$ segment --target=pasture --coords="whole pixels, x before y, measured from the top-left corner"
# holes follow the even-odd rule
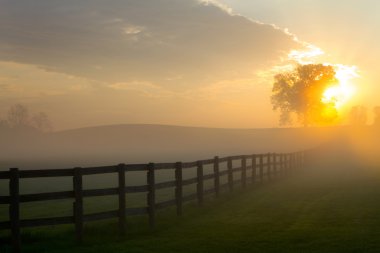
[[[157,213],[157,224],[153,230],[149,229],[147,217],[135,217],[127,220],[127,234],[121,237],[118,232],[116,220],[105,221],[86,224],[84,240],[81,246],[76,246],[72,225],[29,229],[22,229],[23,252],[190,252],[379,252],[380,248],[379,240],[380,210],[380,177],[376,172],[348,169],[324,170],[311,169],[307,172],[261,185],[250,185],[247,191],[238,190],[223,195],[216,199],[211,198],[200,207],[195,203],[185,204],[183,217],[175,217],[175,208],[167,209]],[[58,207],[51,205],[39,210],[33,208],[28,215],[32,217],[34,212],[50,213],[63,211]],[[91,204],[93,208],[103,208],[108,205],[108,201],[98,199]],[[7,235],[2,233],[2,243],[6,240]],[[9,248],[2,246],[2,252],[7,252]]]

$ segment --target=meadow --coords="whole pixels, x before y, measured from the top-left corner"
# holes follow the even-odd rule
[[[322,153],[314,159],[313,165],[291,176],[262,184],[257,183],[249,186],[245,192],[237,185],[233,193],[226,192],[216,199],[210,194],[200,207],[195,201],[184,204],[183,217],[177,217],[175,208],[164,209],[157,212],[155,229],[149,229],[147,216],[127,217],[127,234],[120,237],[117,219],[85,223],[83,244],[78,245],[75,240],[74,225],[64,225],[22,229],[22,252],[222,252],[379,252],[379,215],[380,177],[375,163],[365,165],[357,163],[351,150],[338,135],[335,141],[321,147]],[[73,215],[73,199],[26,203],[21,203],[21,219],[29,219]],[[72,190],[72,177],[61,178],[25,179],[20,180],[20,194],[27,194],[54,191]],[[118,196],[84,198],[84,214],[118,209]],[[85,176],[83,183],[84,189],[115,187],[118,180],[116,174]],[[127,194],[126,203],[128,207],[146,207],[146,193]],[[139,185],[146,182],[146,173],[136,172],[127,172],[126,185]],[[172,189],[157,190],[156,203],[173,198],[176,192]],[[174,170],[157,171],[156,177],[157,183],[175,179]],[[0,252],[10,252],[8,231],[0,231]],[[0,205],[0,222],[8,220],[8,205]],[[196,176],[196,167],[186,171],[183,176],[183,180]],[[4,180],[0,182],[1,195],[8,195],[8,184]],[[184,187],[184,195],[196,192],[196,185]],[[204,135],[200,135],[197,140],[187,141],[187,145],[194,149],[196,143]],[[204,166],[204,175],[212,173],[212,165]],[[257,134],[252,143],[255,149],[259,146],[260,142]],[[205,190],[213,185],[213,180],[207,180],[205,184]],[[221,184],[228,182],[226,175],[221,178]],[[371,134],[367,139],[372,141],[377,135]],[[207,154],[201,146],[197,152]],[[298,139],[297,142],[312,142],[305,139]],[[241,175],[238,171],[233,177],[239,179]],[[287,143],[276,140],[284,147]],[[31,165],[32,169],[38,167],[37,163]],[[222,165],[220,171],[226,170],[226,166]],[[234,162],[234,168],[242,165]],[[267,137],[273,144],[275,139]],[[222,147],[229,147],[225,141]],[[247,177],[252,176],[249,170]]]
[[[261,185],[253,185],[246,191],[237,190],[223,195],[217,199],[209,198],[201,208],[194,203],[185,204],[183,217],[176,217],[174,208],[158,212],[156,227],[151,231],[145,217],[133,217],[128,220],[128,230],[126,236],[119,236],[116,220],[85,224],[84,242],[81,246],[76,245],[73,234],[73,225],[31,229],[23,229],[22,236],[23,244],[23,252],[190,252],[376,252],[380,250],[379,237],[380,233],[378,229],[380,222],[379,216],[380,176],[374,171],[360,171],[353,169],[327,170],[311,170],[311,171]],[[92,207],[104,207],[106,202],[97,201]],[[9,252],[7,246],[2,246],[1,252]],[[6,241],[6,234],[2,233],[2,242]]]

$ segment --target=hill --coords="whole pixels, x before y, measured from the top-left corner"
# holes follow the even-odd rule
[[[86,166],[107,164],[124,163],[172,161],[181,160],[181,161],[202,159],[220,155],[247,154],[263,152],[281,152],[302,149],[314,146],[327,140],[335,130],[329,128],[323,129],[284,128],[264,129],[225,129],[209,128],[134,124],[136,125],[118,125],[102,126],[76,129],[45,134],[34,134],[21,133],[12,136],[8,135],[3,138],[1,144],[0,165],[2,169],[16,166],[24,168],[47,167]]]

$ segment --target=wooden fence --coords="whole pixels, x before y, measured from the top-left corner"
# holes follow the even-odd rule
[[[296,169],[304,166],[307,151],[282,154],[273,153],[235,156],[221,158],[217,157],[212,159],[193,162],[134,164],[121,164],[114,166],[83,168],[36,170],[21,170],[12,167],[9,171],[0,171],[0,180],[9,180],[9,196],[0,196],[0,204],[9,205],[9,221],[0,222],[0,230],[11,230],[11,244],[14,252],[19,252],[21,245],[20,228],[67,224],[74,224],[76,240],[80,243],[83,237],[83,227],[85,222],[95,221],[113,218],[117,218],[121,234],[125,234],[127,228],[126,223],[126,217],[134,215],[148,215],[150,228],[155,226],[155,211],[176,205],[177,215],[181,216],[184,202],[195,200],[202,204],[204,196],[214,194],[216,198],[225,189],[231,192],[238,185],[244,188],[249,184],[269,181],[273,178],[286,175]],[[40,201],[58,200],[73,199],[73,215],[63,217],[32,219],[20,219],[20,203]],[[30,194],[20,194],[20,179],[31,178],[46,178],[49,177],[73,177],[73,190],[67,191]],[[85,197],[105,196],[118,195],[118,210],[90,214],[84,214],[83,201]],[[114,188],[83,190],[83,177],[90,175],[104,174],[117,173],[118,177],[118,185]],[[147,193],[147,206],[138,208],[127,208],[126,203],[126,194],[142,192]],[[126,186],[126,179],[128,172],[146,172],[146,184],[137,186]],[[175,198],[161,203],[156,201],[156,190],[175,187]],[[154,176],[157,170],[175,170],[175,180],[157,183]],[[196,177],[188,179],[183,179],[182,172],[188,169],[196,169]],[[183,186],[196,184],[196,192],[187,195],[183,195]],[[213,165],[213,173],[204,175],[204,165]],[[204,190],[204,180],[213,180],[213,188]],[[227,163],[227,169],[222,171],[219,169],[221,163]],[[227,176],[227,183],[221,184],[219,179],[223,176]],[[239,160],[241,166],[233,167],[233,161]],[[247,176],[247,170],[251,170],[251,176]],[[240,172],[240,177],[236,178],[236,172]],[[250,160],[250,165],[246,164]]]

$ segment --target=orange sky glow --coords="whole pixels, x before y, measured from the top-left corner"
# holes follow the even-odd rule
[[[51,117],[56,130],[99,125],[134,123],[181,125],[226,128],[258,128],[278,126],[278,114],[272,110],[270,99],[274,74],[294,68],[297,64],[320,63],[334,66],[339,84],[328,88],[321,99],[325,103],[334,103],[340,114],[338,124],[345,124],[352,106],[365,105],[371,113],[371,108],[377,105],[376,87],[373,83],[376,78],[375,72],[353,56],[354,51],[348,44],[336,49],[326,44],[332,38],[322,35],[312,40],[306,40],[283,25],[280,20],[275,24],[263,22],[248,13],[238,15],[244,6],[249,7],[252,2],[220,1],[181,1],[168,6],[165,0],[159,0],[148,5],[134,1],[104,3],[73,2],[69,5],[63,2],[49,3],[49,9],[42,13],[38,5],[25,5],[7,1],[0,9],[0,80],[0,119],[6,117],[7,109],[13,104],[22,103],[34,111],[44,111]],[[27,11],[29,16],[21,16]],[[108,12],[109,7],[116,11]]]

